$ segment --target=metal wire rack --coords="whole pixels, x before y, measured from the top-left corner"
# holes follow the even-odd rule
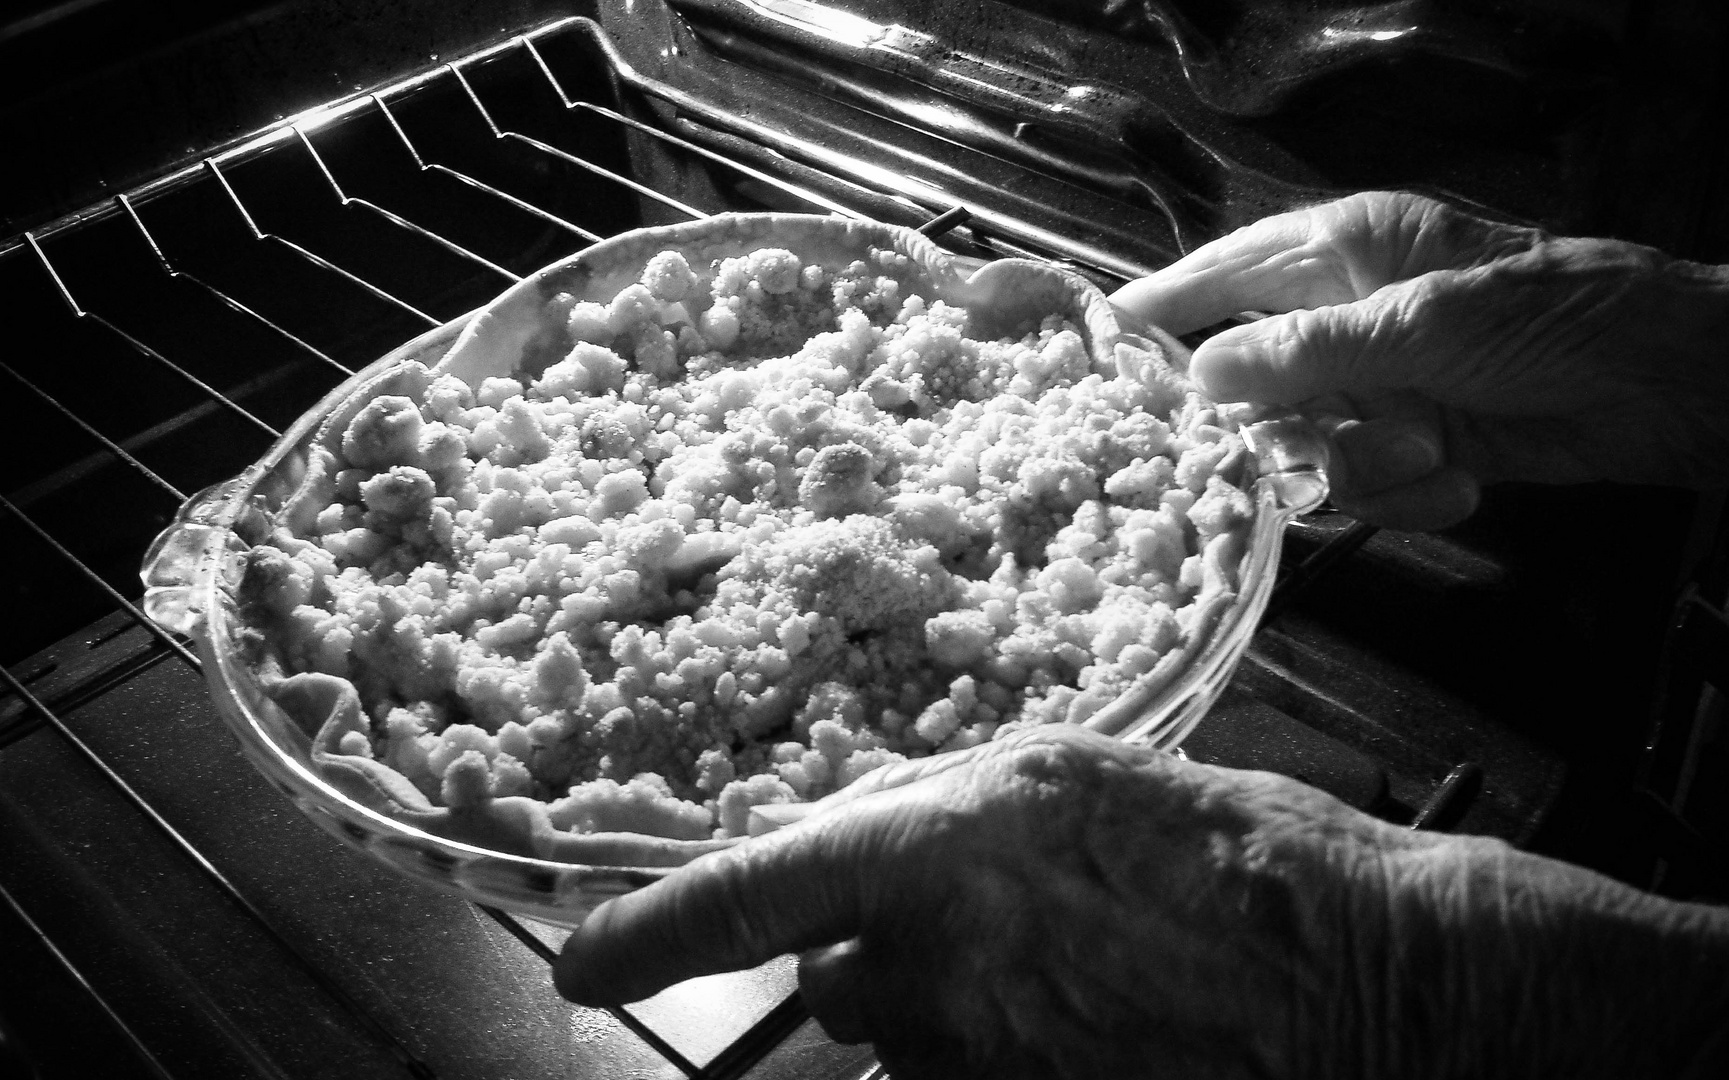
[[[637,119],[560,78],[557,56],[606,51],[604,36],[586,20],[563,20],[478,53],[292,119],[195,165],[0,245],[0,272],[33,328],[18,340],[61,343],[49,352],[20,348],[0,368],[26,421],[25,439],[50,448],[0,502],[7,553],[46,572],[18,586],[35,632],[6,640],[6,662],[34,659],[0,675],[11,698],[0,712],[0,747],[17,750],[55,737],[129,805],[399,1070],[417,1078],[441,1075],[406,1038],[297,942],[297,934],[249,894],[102,746],[81,734],[71,715],[115,680],[168,660],[182,683],[202,665],[184,643],[151,623],[133,602],[139,542],[195,490],[235,471],[276,437],[285,421],[394,340],[460,316],[531,268],[627,227],[758,205],[860,216],[866,212]],[[784,979],[781,999],[700,1064],[630,1009],[610,1010],[612,1018],[677,1074],[708,1077],[744,1076],[807,1021]],[[0,900],[84,990],[150,1074],[165,1077],[199,1072],[133,1023],[101,979],[1,881]],[[652,139],[658,151],[718,175],[730,198],[697,205],[632,176],[629,139]],[[80,671],[45,644],[106,612],[97,648],[135,638],[123,662]],[[538,929],[490,908],[485,914],[542,962],[555,954]],[[242,1031],[230,1040],[256,1075],[291,1075],[258,1040]],[[501,117],[495,95],[536,98],[526,120]],[[841,1069],[859,1076],[869,1061],[848,1051]],[[883,193],[933,217],[947,206],[925,207],[894,191]],[[187,330],[210,317],[223,320],[213,336]],[[302,288],[319,299],[296,302]]]

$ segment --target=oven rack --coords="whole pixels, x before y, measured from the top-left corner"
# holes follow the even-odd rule
[[[285,343],[332,385],[356,371],[270,315],[171,258],[147,221],[151,203],[197,185],[215,188],[254,242],[278,248],[428,329],[445,321],[301,243],[260,226],[229,174],[237,167],[297,151],[311,160],[336,206],[366,212],[424,243],[436,246],[471,265],[487,283],[477,300],[522,276],[372,199],[348,193],[318,148],[314,135],[369,111],[382,118],[418,171],[438,173],[566,233],[570,252],[605,235],[440,161],[429,160],[396,117],[392,104],[435,82],[452,81],[493,135],[592,174],[684,218],[707,213],[627,176],[497,122],[467,74],[512,53],[530,60],[564,110],[582,112],[735,170],[815,212],[865,216],[836,201],[711,151],[595,102],[569,97],[538,44],[571,33],[605,38],[587,19],[554,22],[504,43],[353,98],[310,111],[187,168],[0,244],[0,262],[33,263],[71,318],[96,326],[168,378],[193,388],[200,400],[179,414],[131,436],[113,437],[25,371],[3,362],[0,371],[28,401],[58,418],[96,446],[92,453],[0,500],[0,512],[102,596],[124,624],[152,637],[142,664],[164,656],[196,675],[202,664],[179,637],[157,627],[107,575],[31,515],[30,503],[77,483],[109,458],[151,489],[166,513],[189,496],[196,485],[175,483],[142,459],[154,442],[221,411],[238,420],[258,452],[281,432],[244,402],[285,377],[280,368],[225,387],[195,372],[80,297],[57,263],[56,245],[104,223],[129,226],[167,280],[184,283]],[[0,721],[0,748],[10,748],[46,728],[70,747],[164,837],[412,1077],[440,1075],[294,944],[248,896],[104,757],[30,683],[52,682],[53,663],[18,675],[0,666],[0,680],[15,700]],[[685,1077],[742,1077],[808,1018],[795,994],[780,1001],[700,1066],[626,1008],[607,1010],[619,1023]],[[126,1041],[149,1073],[165,1078],[177,1075],[97,986],[100,980],[70,957],[3,883],[0,901],[38,939]],[[556,952],[535,930],[503,911],[480,909],[543,962]],[[287,1076],[260,1052],[246,1055],[259,1075]],[[55,686],[55,698],[75,702],[89,687]]]
[[[0,244],[0,288],[18,284],[27,323],[72,343],[74,360],[101,355],[86,379],[20,351],[0,372],[42,432],[82,442],[0,497],[0,523],[13,550],[55,566],[85,594],[64,634],[94,619],[95,641],[9,641],[0,682],[0,770],[50,737],[97,776],[269,944],[328,1007],[398,1071],[416,1077],[471,1074],[441,1068],[341,972],[223,863],[245,853],[217,853],[178,824],[83,714],[117,688],[168,678],[210,725],[195,654],[136,607],[139,526],[149,537],[191,493],[248,465],[305,406],[392,344],[469,311],[528,271],[632,224],[682,220],[725,209],[773,208],[929,223],[961,251],[1056,258],[1106,283],[1146,272],[1142,264],[1005,212],[951,165],[894,169],[712,105],[696,94],[639,72],[593,21],[564,19],[378,88],[302,113],[187,167]],[[671,1076],[714,1078],[871,1075],[869,1056],[816,1037],[782,967],[741,1020],[736,1009],[693,1050],[667,1024],[682,1013],[608,1009],[616,1039],[636,1039],[629,1053]],[[0,904],[88,997],[151,1076],[203,1074],[133,1019],[135,998],[108,990],[102,974],[42,912],[41,884],[0,873]],[[1321,529],[1315,552],[1283,585],[1276,603],[1369,539],[1370,528]],[[259,357],[254,363],[180,341],[184,322],[216,310]],[[295,1076],[278,1062],[280,1035],[229,1029],[228,1046],[251,1075]],[[279,279],[312,281],[337,301],[316,310],[286,304],[246,268],[260,261],[288,267]],[[1418,811],[1418,823],[1446,820],[1470,793],[1474,765],[1456,765]],[[543,929],[486,908],[485,916],[541,963],[555,955]],[[108,378],[166,393],[139,416],[105,403]],[[438,268],[425,289],[368,251],[372,240]],[[680,193],[633,176],[633,167],[668,173],[702,173]],[[511,239],[487,247],[464,220],[477,207]],[[311,205],[340,225],[309,227],[284,209]],[[529,123],[506,116],[526,96],[539,97]],[[441,132],[464,124],[478,135],[446,141]],[[610,84],[582,65],[598,60],[613,74]],[[118,533],[118,556],[99,540]],[[165,314],[151,298],[175,298]]]

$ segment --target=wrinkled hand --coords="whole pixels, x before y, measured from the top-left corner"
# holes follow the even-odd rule
[[[1481,485],[1507,480],[1567,483],[1595,480],[1701,487],[1729,484],[1729,270],[1670,259],[1656,250],[1619,241],[1552,237],[1540,231],[1488,222],[1429,199],[1402,193],[1370,192],[1260,221],[1209,244],[1153,275],[1127,284],[1111,298],[1126,311],[1182,335],[1247,310],[1280,313],[1218,333],[1196,350],[1190,372],[1218,400],[1248,400],[1298,406],[1334,430],[1334,503],[1352,515],[1394,528],[1431,529],[1457,523],[1475,510]]]
[[[578,1001],[632,1000],[675,980],[802,950],[800,991],[827,1031],[840,1041],[872,1041],[895,1078],[1046,1075],[1069,1077],[1271,1075],[1271,1066],[1322,1052],[1350,976],[1342,944],[1359,889],[1375,889],[1371,858],[1382,827],[1294,781],[1249,785],[1238,775],[1189,764],[1065,726],[885,770],[846,790],[816,818],[689,867],[675,879],[606,904],[574,936],[556,970],[560,989]]]
[[[1419,834],[1384,824],[1292,779],[1194,764],[1066,726],[1050,726],[970,750],[898,765],[868,776],[802,823],[695,862],[662,882],[602,905],[571,938],[554,969],[559,990],[582,1004],[635,1001],[684,978],[756,965],[788,951],[803,951],[799,986],[814,1015],[840,1041],[871,1041],[897,1080],[931,1077],[1290,1077],[1535,1075],[1559,1062],[1534,1055],[1564,1044],[1539,1008],[1555,979],[1563,996],[1549,1021],[1582,1020],[1562,959],[1580,952],[1554,932],[1575,926],[1600,894],[1632,910],[1645,898],[1603,879],[1515,852],[1498,842]],[[1617,950],[1614,919],[1597,920],[1587,952],[1603,971],[1639,977],[1610,963]],[[1535,862],[1529,897],[1507,884],[1511,859]],[[1639,956],[1660,957],[1663,950],[1639,939]]]

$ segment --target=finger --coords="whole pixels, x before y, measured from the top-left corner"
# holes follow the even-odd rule
[[[1412,322],[1421,322],[1420,284],[1412,282],[1393,285],[1364,301],[1278,315],[1223,331],[1202,343],[1191,358],[1189,372],[1203,391],[1218,401],[1247,401],[1290,405],[1335,394],[1403,389],[1423,385],[1431,358],[1424,349],[1406,348]]]
[[[968,1067],[943,1007],[943,993],[931,989],[935,978],[928,957],[903,955],[892,959],[871,951],[871,947],[856,939],[802,955],[799,970],[800,995],[829,1038],[844,1044],[872,1043],[879,1060],[897,1078],[952,1077],[995,1074]]]
[[[880,767],[818,802],[815,812],[826,812],[870,795],[930,779],[955,769],[977,768],[993,758],[1013,753],[1031,744],[1054,741],[1089,743],[1096,752],[1101,751],[1119,757],[1141,759],[1158,752],[1074,725],[1052,724],[1031,727],[1008,736],[961,750],[944,752]]]
[[[1323,422],[1321,426],[1328,431],[1336,451],[1331,457],[1329,480],[1337,498],[1339,493],[1368,495],[1415,482],[1439,468],[1444,462],[1442,433],[1435,424],[1419,418],[1380,417],[1367,420],[1346,419]]]
[[[1428,198],[1405,192],[1363,192],[1330,202],[1265,218],[1206,245],[1150,276],[1129,283],[1111,297],[1120,307],[1177,335],[1217,324],[1240,312],[1283,312],[1361,300],[1389,284],[1438,270],[1463,268],[1507,252],[1528,248],[1542,236],[1537,230],[1491,222]]]
[[[1178,335],[1216,324],[1244,311],[1276,311],[1347,302],[1359,298],[1336,259],[1314,241],[1298,215],[1283,215],[1254,224],[1206,245],[1149,276],[1129,282],[1110,296],[1113,303],[1133,316]]]
[[[961,750],[933,754],[878,767],[845,787],[816,802],[813,813],[825,813],[832,809],[849,804],[865,796],[900,787],[959,768],[971,767],[982,758],[1005,752],[1007,744],[1000,741],[992,741]]]
[[[1241,312],[1281,312],[1353,302],[1408,273],[1411,246],[1422,231],[1417,224],[1434,211],[1435,203],[1402,193],[1370,192],[1325,204],[1268,217],[1211,242],[1149,276],[1129,282],[1110,297],[1121,308],[1172,333],[1183,334],[1219,323]]]
[[[989,742],[957,751],[951,751],[879,766],[837,791],[812,803],[772,803],[751,807],[753,822],[760,819],[763,826],[760,830],[753,824],[751,835],[757,836],[847,805],[867,795],[908,785],[955,768],[968,767],[984,756],[1003,752],[1004,742]]]
[[[1339,510],[1360,520],[1398,531],[1433,531],[1456,525],[1470,517],[1480,503],[1481,494],[1479,482],[1467,470],[1447,465],[1416,481],[1369,494],[1346,492],[1335,494],[1331,499]]]
[[[778,955],[853,937],[861,920],[859,880],[878,872],[860,852],[869,846],[845,841],[843,832],[869,832],[873,819],[805,823],[708,855],[641,890],[615,898],[597,908],[568,939],[552,970],[559,993],[580,1004],[601,1005],[635,1001],[688,978],[757,966]]]
[[[848,1044],[867,1042],[879,1033],[872,1017],[882,992],[862,954],[862,944],[856,938],[835,945],[809,950],[801,956],[798,971],[799,992],[807,1007],[831,1039]]]

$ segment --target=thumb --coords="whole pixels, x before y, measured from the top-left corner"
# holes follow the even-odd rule
[[[855,859],[859,846],[831,821],[794,826],[706,856],[643,889],[614,898],[601,905],[570,935],[553,966],[554,983],[562,995],[585,1006],[637,1001],[688,978],[757,966],[781,954],[847,939],[857,933],[863,915]]]
[[[1357,302],[1289,312],[1223,331],[1197,347],[1188,369],[1203,391],[1215,400],[1291,405],[1330,394],[1404,389],[1420,386],[1425,380],[1423,351],[1408,348],[1412,283],[1398,283]]]

